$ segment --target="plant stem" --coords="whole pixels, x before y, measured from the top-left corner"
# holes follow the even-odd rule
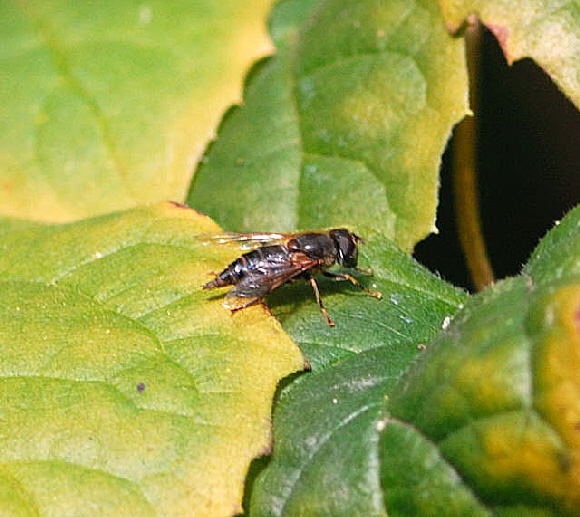
[[[480,49],[482,40],[483,30],[479,21],[471,18],[465,33],[466,57],[469,77],[470,97],[470,105],[474,115],[466,117],[457,127],[454,142],[453,165],[453,176],[455,209],[459,238],[475,290],[480,290],[494,281],[493,270],[486,249],[480,216],[477,182],[477,128],[478,86],[480,63]]]

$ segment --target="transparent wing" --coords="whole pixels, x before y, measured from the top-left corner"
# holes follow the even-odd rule
[[[246,233],[227,232],[213,236],[212,239],[216,242],[220,243],[235,242],[251,242],[259,244],[274,243],[277,241],[283,241],[291,237],[293,234],[274,233],[256,232]]]
[[[217,234],[205,234],[198,236],[204,243],[219,244],[224,244],[235,243],[240,244],[241,249],[252,249],[266,245],[275,245],[282,244],[295,234],[256,232],[246,233],[228,232]]]

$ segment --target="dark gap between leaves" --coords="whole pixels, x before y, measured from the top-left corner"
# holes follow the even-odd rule
[[[479,169],[479,192],[485,240],[497,279],[517,274],[542,236],[570,209],[580,202],[580,113],[551,80],[531,59],[523,59],[509,68],[495,37],[485,29],[482,50],[480,96],[478,165]],[[458,240],[452,194],[450,144],[442,160],[440,200],[437,216],[437,224],[440,233],[429,237],[417,245],[414,256],[433,271],[438,271],[445,280],[468,289],[472,287]]]

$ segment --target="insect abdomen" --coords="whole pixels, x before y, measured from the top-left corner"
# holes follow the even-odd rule
[[[288,260],[289,253],[285,247],[276,245],[263,247],[254,250],[243,255],[234,261],[228,266],[211,281],[205,284],[203,288],[208,289],[233,285],[237,285],[242,279],[250,274],[255,275],[265,275],[267,271],[272,271]]]
[[[245,254],[234,261],[228,266],[212,280],[204,285],[202,289],[208,289],[233,285],[238,283],[244,275],[244,271],[248,264],[248,260]]]

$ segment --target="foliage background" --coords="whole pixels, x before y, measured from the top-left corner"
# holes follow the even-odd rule
[[[466,114],[467,85],[461,36],[463,20],[475,9],[492,30],[510,61],[532,55],[573,102],[578,101],[578,2],[478,2],[284,0],[277,3],[269,27],[278,53],[256,64],[245,77],[244,104],[225,113],[216,142],[206,148],[224,109],[241,98],[241,79],[256,59],[272,50],[264,25],[270,2],[119,2],[105,6],[55,0],[48,2],[0,2],[2,45],[0,167],[0,209],[5,216],[1,228],[2,347],[0,502],[16,515],[61,513],[64,507],[102,514],[231,514],[238,511],[246,487],[246,509],[256,515],[309,514],[524,514],[577,513],[577,336],[578,214],[574,211],[543,241],[521,275],[470,298],[403,254],[434,227],[440,159],[454,123]],[[513,68],[530,72],[537,82],[524,79],[511,97],[485,60],[481,75],[481,188],[487,233],[493,237],[492,257],[501,272],[517,273],[539,235],[577,199],[577,111],[569,101],[534,101],[532,109],[516,109],[529,85],[556,90],[527,60]],[[360,261],[375,274],[360,278],[384,292],[382,303],[329,281],[320,284],[338,327],[325,328],[305,286],[290,286],[268,299],[270,308],[305,355],[312,371],[281,383],[274,410],[275,450],[270,460],[255,464],[245,485],[244,477],[252,457],[270,451],[270,406],[277,380],[306,367],[303,356],[262,306],[231,317],[220,305],[220,296],[200,291],[208,270],[217,270],[242,251],[234,246],[214,247],[207,235],[218,228],[204,216],[167,203],[113,212],[169,198],[186,198],[229,229],[274,229],[349,224],[369,238]],[[452,279],[457,268],[446,241],[448,178],[443,172],[442,237],[429,238],[445,250],[438,255],[421,243],[416,255]],[[515,196],[498,181],[515,177],[513,192],[528,193],[521,218],[514,217]],[[558,135],[542,122],[534,126],[513,116],[519,111],[538,121],[545,112],[563,129]],[[548,183],[559,203],[547,203]],[[493,102],[506,99],[498,119]],[[486,57],[492,42],[488,32],[483,48]],[[504,206],[486,202],[495,197],[508,201]],[[504,133],[502,119],[516,129]],[[513,137],[529,134],[533,144]]]

